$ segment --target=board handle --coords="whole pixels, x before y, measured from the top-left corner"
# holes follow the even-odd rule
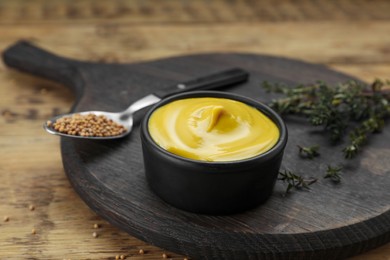
[[[180,83],[162,90],[152,93],[156,96],[162,99],[171,95],[183,92],[191,91],[196,90],[208,90],[231,86],[247,81],[249,76],[248,72],[238,68],[234,68],[227,70],[223,71],[213,74],[185,82]]]
[[[6,49],[3,53],[3,59],[6,65],[15,69],[62,83],[70,87],[78,88],[80,84],[77,84],[80,77],[75,65],[80,62],[58,56],[37,47],[26,41],[20,41]]]

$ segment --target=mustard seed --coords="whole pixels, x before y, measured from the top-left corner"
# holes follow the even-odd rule
[[[122,260],[126,258],[125,257],[124,255],[120,255],[120,259]]]
[[[94,114],[80,115],[82,114],[75,114],[68,117],[63,117],[58,119],[54,122],[47,123],[47,125],[60,132],[71,135],[85,136],[87,137],[112,136],[119,135],[125,132],[126,130],[124,126],[116,123],[112,120],[102,115],[98,116]]]
[[[2,112],[2,114],[4,117],[8,117],[12,115],[12,113],[10,111],[6,110]]]
[[[30,205],[29,208],[30,211],[34,211],[35,210],[35,206],[34,205]]]
[[[117,255],[115,256],[115,260],[119,260],[119,257],[121,256]]]
[[[93,232],[92,235],[95,239],[96,238],[98,237],[98,234],[95,232]]]
[[[34,236],[36,233],[36,229],[34,227],[31,232]]]
[[[167,258],[168,258],[167,254],[163,253],[162,256],[162,258],[166,259]]]
[[[4,216],[4,222],[8,222],[9,221],[9,217],[8,216]]]
[[[140,249],[139,252],[139,254],[144,254],[145,253],[143,249]]]
[[[100,228],[100,225],[96,223],[92,226],[96,229]]]

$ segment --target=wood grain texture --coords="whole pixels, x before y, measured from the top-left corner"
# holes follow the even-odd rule
[[[222,24],[196,25],[143,25],[133,26],[108,22],[103,24],[80,24],[75,27],[63,24],[59,25],[53,24],[43,26],[25,25],[15,25],[9,30],[6,25],[0,25],[0,30],[8,32],[0,40],[0,45],[3,49],[19,39],[27,39],[53,52],[61,48],[63,56],[93,61],[108,62],[125,62],[147,60],[156,58],[182,54],[205,52],[223,52],[230,51],[269,54],[306,60],[312,62],[333,65],[341,64],[346,66],[361,65],[370,66],[390,63],[390,37],[388,33],[390,26],[390,21],[349,23],[351,22],[319,22],[313,23],[297,22],[255,24],[251,23],[240,23],[227,26]],[[45,35],[44,41],[36,35]]]
[[[368,82],[376,78],[389,78],[390,65],[389,38],[390,23],[388,17],[388,1],[301,1],[297,4],[307,15],[303,15],[291,8],[283,8],[293,5],[291,1],[265,1],[243,2],[239,1],[215,2],[225,22],[213,18],[213,14],[202,1],[191,1],[199,12],[191,17],[187,13],[175,11],[182,8],[181,1],[164,3],[165,8],[161,10],[155,2],[142,1],[122,1],[131,8],[129,12],[122,8],[123,16],[106,15],[116,8],[117,1],[104,1],[100,12],[90,12],[85,1],[32,1],[0,1],[0,51],[20,39],[31,39],[42,47],[62,55],[89,61],[118,62],[133,62],[184,54],[203,52],[222,52],[226,51],[261,53],[285,56],[328,65],[338,70],[351,74]],[[73,191],[62,170],[58,139],[45,134],[42,129],[42,121],[54,114],[63,113],[69,110],[74,101],[74,95],[61,85],[8,70],[4,64],[0,63],[0,188],[2,192],[0,207],[0,259],[114,259],[116,255],[125,254],[130,259],[162,259],[163,250],[145,243],[108,224],[89,209]],[[386,245],[352,259],[390,259],[390,246]],[[103,224],[97,239],[92,239],[92,225],[96,222]],[[74,5],[80,6],[76,10],[87,15],[78,17],[66,14]],[[311,7],[317,3],[325,4],[326,15],[322,15]],[[53,8],[47,16],[43,15],[43,4],[51,4]],[[146,5],[158,10],[151,14],[139,11]],[[31,228],[39,224],[36,237],[31,236]],[[29,203],[37,205],[34,213],[28,210]],[[147,253],[141,256],[137,253],[139,248],[147,249]],[[174,259],[184,259],[180,255],[168,253]],[[2,222],[3,214],[10,217],[10,222]],[[237,5],[230,9],[230,2]],[[233,9],[238,15],[230,15]],[[264,9],[270,10],[265,16]]]
[[[27,2],[22,0],[2,1],[0,5],[0,23],[17,23],[24,22],[39,23],[43,21],[74,23],[81,21],[93,22],[105,19],[129,23],[156,23],[160,24],[179,23],[230,23],[239,21],[252,22],[260,22],[269,21],[273,22],[288,21],[315,21],[338,20],[358,21],[371,20],[385,20],[390,18],[390,3],[385,0],[364,1],[344,0],[339,1],[335,0],[323,1],[308,0],[296,1],[267,0],[263,1],[249,0],[242,1],[238,0],[216,0],[211,2],[206,0],[188,1],[173,0],[169,1],[162,1],[156,0],[146,1],[130,0],[132,1],[120,0],[107,1],[85,0],[76,1],[62,0],[53,1],[47,0],[31,0]]]

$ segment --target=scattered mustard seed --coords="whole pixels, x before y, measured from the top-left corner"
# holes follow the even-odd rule
[[[46,88],[42,88],[41,90],[40,88],[40,93],[44,95],[45,94],[48,92]]]
[[[117,123],[103,115],[98,116],[94,114],[80,115],[82,114],[75,114],[68,117],[63,117],[58,119],[54,122],[47,123],[47,125],[51,127],[55,130],[62,133],[70,135],[82,136],[89,137],[104,137],[120,135],[126,131],[124,126]]]
[[[7,117],[11,116],[13,114],[8,110],[6,110],[2,112],[2,116]]]
[[[117,255],[115,256],[115,260],[119,260],[119,257],[121,256]]]
[[[139,252],[139,254],[144,254],[145,253],[143,249],[140,249]]]
[[[97,232],[93,232],[92,235],[94,238],[97,238],[98,236]]]
[[[35,235],[36,233],[36,229],[34,227],[31,232],[31,234]]]
[[[162,258],[166,259],[167,258],[168,258],[167,254],[163,253],[162,256]]]
[[[100,225],[96,223],[92,226],[96,229],[100,228]]]
[[[4,216],[4,222],[8,222],[10,218],[8,216]]]
[[[125,257],[124,255],[120,255],[120,259],[122,260],[126,258]]]
[[[34,211],[35,210],[35,206],[33,205],[29,205],[29,209],[30,211]]]

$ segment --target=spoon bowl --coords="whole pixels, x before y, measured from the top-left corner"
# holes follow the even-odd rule
[[[133,114],[138,111],[144,108],[154,104],[162,100],[155,95],[151,94],[133,103],[129,108],[124,111],[120,112],[91,111],[78,112],[61,115],[52,118],[46,122],[45,122],[43,126],[46,131],[51,134],[66,137],[86,139],[94,139],[99,140],[104,139],[104,140],[121,138],[127,136],[131,132],[133,125]],[[71,117],[74,115],[80,115],[84,116],[89,114],[93,114],[97,116],[103,116],[124,127],[125,131],[118,135],[106,136],[102,137],[96,136],[89,136],[73,135],[61,132],[54,129],[51,125],[59,119],[67,117]]]
[[[55,122],[59,119],[65,117],[71,117],[76,114],[80,115],[84,115],[93,114],[97,116],[104,116],[108,119],[112,120],[116,123],[125,126],[125,131],[119,135],[102,137],[94,136],[87,136],[89,137],[78,135],[72,135],[55,130],[47,121],[43,126],[46,131],[51,134],[66,137],[85,139],[85,138],[92,139],[112,139],[121,138],[127,135],[131,132],[133,123],[132,115],[126,120],[122,120],[120,115],[121,113],[108,112],[100,111],[84,111],[86,112],[69,113],[71,114],[61,115],[57,116],[50,119],[49,122]]]

